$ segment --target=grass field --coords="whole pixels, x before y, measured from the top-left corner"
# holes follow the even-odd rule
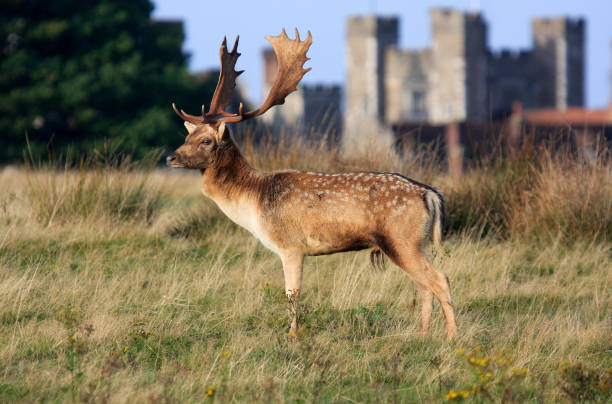
[[[250,160],[259,168],[364,169],[395,170],[443,189],[447,197],[450,217],[445,246],[449,256],[434,258],[435,265],[450,277],[461,337],[451,343],[446,340],[441,312],[437,303],[429,338],[421,338],[417,332],[419,311],[415,287],[404,273],[389,263],[385,272],[371,270],[367,251],[312,258],[305,261],[303,289],[305,325],[294,342],[287,339],[287,314],[280,260],[248,234],[224,218],[199,192],[199,177],[195,172],[149,169],[147,165],[95,158],[69,169],[47,165],[3,169],[0,177],[0,402],[402,402],[438,402],[464,399],[485,402],[538,402],[581,401],[610,402],[612,382],[612,166],[608,153],[590,165],[568,154],[558,157],[544,150],[520,160],[502,159],[470,168],[461,180],[452,180],[425,158],[345,160],[336,153],[310,148],[275,149],[264,155],[248,144],[244,149]]]

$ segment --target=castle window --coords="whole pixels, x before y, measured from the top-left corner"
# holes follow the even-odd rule
[[[421,115],[425,113],[425,97],[423,91],[412,91],[411,110],[412,115]]]

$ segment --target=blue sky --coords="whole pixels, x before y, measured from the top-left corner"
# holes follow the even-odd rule
[[[356,15],[374,12],[383,15],[397,15],[400,19],[400,46],[404,48],[422,48],[430,45],[430,32],[428,9],[434,7],[451,7],[463,10],[480,10],[488,24],[488,45],[493,50],[508,48],[516,50],[531,47],[531,19],[540,16],[557,16],[584,17],[587,23],[586,42],[586,99],[588,107],[605,107],[609,101],[612,52],[612,0],[489,0],[425,1],[359,0],[348,1],[330,0],[297,1],[287,0],[265,0],[251,1],[235,0],[230,2],[197,0],[153,0],[155,5],[154,16],[160,19],[179,19],[184,21],[187,39],[184,48],[190,55],[190,70],[197,71],[218,67],[218,48],[225,34],[232,43],[235,35],[240,34],[240,58],[236,67],[247,71],[240,77],[249,90],[249,96],[257,102],[261,97],[261,51],[267,44],[264,35],[277,35],[284,26],[291,34],[296,26],[304,35],[309,29],[313,36],[313,44],[308,55],[313,59],[305,65],[312,68],[303,81],[310,83],[343,83],[345,74],[344,59],[345,19],[347,15]]]

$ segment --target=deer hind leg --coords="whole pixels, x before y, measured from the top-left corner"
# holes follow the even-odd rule
[[[302,269],[304,256],[300,254],[288,253],[281,255],[285,280],[285,293],[287,298],[290,320],[290,327],[289,331],[290,335],[297,333],[299,326],[299,301],[301,290]]]
[[[423,256],[423,262],[428,272],[434,274],[435,279],[432,282],[433,293],[434,293],[440,302],[446,322],[446,330],[449,338],[456,338],[458,334],[454,307],[452,301],[450,291],[450,284],[446,275],[436,270],[434,266]]]
[[[426,259],[421,250],[402,243],[404,245],[392,246],[388,246],[384,249],[388,256],[416,282],[421,298],[422,307],[421,318],[421,331],[426,334],[432,310],[432,299],[434,295],[440,302],[446,323],[446,330],[449,338],[455,338],[457,335],[457,330],[455,314],[451,299],[449,282],[445,275],[435,269],[433,265]]]
[[[431,290],[426,287],[417,284],[417,288],[420,296],[421,304],[421,314],[420,327],[421,333],[424,337],[427,334],[431,317],[433,306],[433,294]]]

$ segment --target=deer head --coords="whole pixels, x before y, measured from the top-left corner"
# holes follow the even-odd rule
[[[174,167],[199,169],[203,170],[222,161],[222,153],[234,144],[225,123],[236,123],[259,116],[275,105],[283,104],[287,96],[297,89],[297,85],[302,78],[311,68],[303,69],[303,65],[308,59],[306,54],[312,42],[310,31],[305,41],[301,41],[299,34],[296,28],[296,39],[291,40],[283,29],[280,35],[273,37],[266,37],[274,49],[278,62],[278,71],[271,89],[264,102],[259,108],[247,112],[243,111],[243,103],[240,104],[238,113],[231,113],[225,110],[230,104],[231,97],[236,85],[236,79],[243,71],[235,71],[235,65],[240,53],[237,52],[238,40],[237,36],[232,52],[228,52],[226,39],[223,40],[220,50],[220,75],[208,112],[204,111],[206,106],[202,105],[201,115],[192,115],[178,109],[173,102],[172,106],[178,116],[183,119],[189,133],[184,144],[167,157],[167,165]]]

